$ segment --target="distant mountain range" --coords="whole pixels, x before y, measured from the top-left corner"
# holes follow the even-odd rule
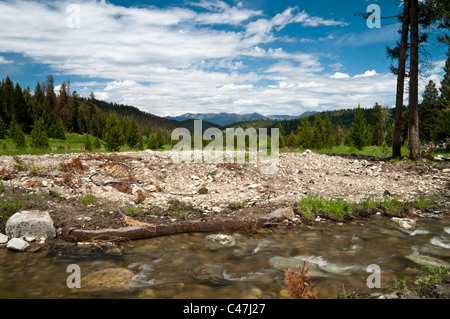
[[[268,115],[266,116],[256,112],[247,114],[227,113],[187,113],[177,116],[172,117],[170,116],[164,117],[167,119],[176,121],[181,122],[188,120],[200,120],[205,121],[219,125],[224,126],[240,122],[252,121],[262,119],[262,120],[269,119],[278,121],[294,119],[300,118],[304,116],[309,116],[317,113],[313,111],[309,111],[297,116],[283,115]]]

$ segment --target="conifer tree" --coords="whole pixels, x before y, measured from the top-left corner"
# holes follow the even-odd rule
[[[141,142],[141,137],[135,117],[133,116],[128,126],[128,129],[126,137],[127,141],[127,145],[131,148],[137,147],[139,145],[137,144]]]
[[[122,128],[120,127],[116,117],[114,114],[108,116],[103,134],[103,139],[105,143],[106,150],[115,152],[119,151],[121,146],[124,144],[123,141],[124,140]]]
[[[323,146],[327,148],[331,148],[333,147],[335,142],[334,139],[334,135],[333,126],[329,116],[325,116],[324,120],[323,121],[324,130],[323,141]]]
[[[13,135],[11,136],[15,144],[17,149],[24,148],[26,147],[26,144],[25,135],[20,124],[14,121],[10,122],[14,125],[12,132]]]
[[[89,134],[87,133],[85,133],[83,139],[83,143],[85,150],[90,151],[92,151],[93,147],[93,145]]]
[[[435,84],[431,79],[425,88],[423,95],[423,100],[419,107],[419,115],[420,136],[422,140],[427,142],[432,141],[436,141],[436,135],[437,129],[436,125],[441,114],[439,104],[439,94]]]
[[[373,122],[372,127],[372,134],[371,143],[372,145],[381,146],[383,145],[384,137],[384,118],[382,106],[377,103],[373,106],[372,113]]]
[[[311,128],[310,123],[307,117],[307,116],[302,117],[302,118],[298,127],[297,137],[297,141],[298,145],[304,148],[310,148],[311,140]]]
[[[6,138],[6,126],[1,116],[0,117],[0,139],[2,139]]]
[[[325,146],[324,139],[325,133],[324,135],[325,129],[324,124],[321,116],[320,113],[317,113],[314,120],[312,132],[312,142],[311,144],[313,148],[320,149],[324,147]]]
[[[364,113],[360,106],[358,104],[358,108],[356,110],[354,118],[351,129],[352,129],[350,137],[353,147],[354,145],[357,149],[362,150],[365,145],[366,147],[367,139],[366,121]]]
[[[45,130],[43,120],[39,119],[40,120],[35,121],[33,128],[33,129],[30,134],[31,140],[31,146],[35,148],[49,149],[49,141],[47,133]]]
[[[338,146],[342,145],[342,144],[344,140],[344,132],[340,125],[338,124],[337,123],[336,128],[334,134],[335,145]]]

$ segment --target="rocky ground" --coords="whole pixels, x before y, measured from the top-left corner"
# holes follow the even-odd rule
[[[263,170],[269,166],[259,163],[211,163],[177,162],[170,151],[158,152],[148,151],[107,154],[72,154],[32,156],[4,156],[0,158],[0,174],[4,188],[0,196],[6,198],[16,195],[29,209],[44,209],[49,211],[57,228],[70,227],[88,229],[114,228],[141,223],[176,223],[188,220],[208,220],[253,219],[273,211],[277,208],[295,204],[310,191],[326,198],[340,198],[353,202],[360,202],[370,197],[379,200],[386,196],[405,201],[413,201],[422,195],[435,200],[439,207],[449,207],[450,193],[450,162],[416,163],[383,161],[372,157],[326,155],[304,152],[281,153],[272,175]]]

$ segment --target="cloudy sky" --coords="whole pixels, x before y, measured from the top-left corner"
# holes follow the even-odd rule
[[[396,31],[399,27],[395,19],[381,20],[381,28],[369,28],[365,19],[354,15],[366,11],[369,4],[378,4],[383,16],[395,15],[401,11],[398,0],[344,0],[340,1],[304,0],[167,0],[151,1],[99,0],[40,1],[0,0],[0,79],[8,76],[23,87],[29,86],[31,90],[51,73],[55,79],[55,86],[70,79],[70,88],[87,97],[92,91],[98,99],[136,106],[143,110],[160,116],[207,112],[223,112],[297,115],[309,110],[330,110],[343,108],[370,107],[377,103],[388,106],[394,106],[396,79],[389,71],[390,61],[386,59],[385,46],[395,44],[399,37]],[[445,61],[445,47],[431,44],[427,48],[431,55],[427,61],[432,65],[424,71],[421,81],[422,90],[429,79],[440,82]]]

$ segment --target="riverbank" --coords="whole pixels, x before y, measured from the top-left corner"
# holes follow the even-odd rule
[[[59,235],[70,229],[97,230],[106,228],[115,229],[130,226],[167,225],[197,221],[217,223],[225,221],[255,221],[279,208],[292,207],[296,216],[288,222],[292,224],[328,219],[324,214],[306,215],[297,204],[312,193],[326,200],[339,199],[348,203],[368,203],[365,211],[357,211],[353,214],[365,216],[378,212],[396,216],[416,214],[425,212],[442,213],[450,206],[450,166],[448,162],[423,163],[391,162],[377,158],[360,156],[334,156],[311,153],[281,153],[274,174],[264,174],[262,163],[212,163],[174,162],[171,151],[157,152],[149,151],[105,154],[63,154],[32,156],[5,156],[0,159],[2,214],[2,231],[7,218],[20,209],[49,211]],[[377,209],[377,203],[405,203],[399,211],[391,212],[389,208]]]

